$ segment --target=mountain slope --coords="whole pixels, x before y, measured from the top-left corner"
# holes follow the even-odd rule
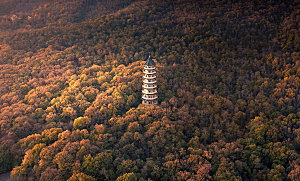
[[[74,180],[78,179],[93,180],[112,180],[125,178],[163,180],[297,180],[299,167],[299,64],[299,3],[292,1],[256,1],[244,2],[180,0],[176,1],[92,1],[80,0],[72,1],[0,1],[0,30],[0,166],[0,173],[13,169],[11,176],[16,179],[43,180]],[[142,62],[149,54],[158,60],[158,86],[160,107],[150,107],[140,105],[142,72]]]

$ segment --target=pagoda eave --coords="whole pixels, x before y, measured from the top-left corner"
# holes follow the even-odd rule
[[[158,98],[157,96],[153,98],[148,98],[143,96],[142,98],[146,100],[154,100]]]
[[[144,80],[143,83],[148,84],[153,84],[157,82],[156,80],[154,81],[150,81],[152,82]],[[148,80],[148,79],[147,78],[147,80]]]
[[[157,92],[158,91],[152,92],[144,91],[143,89],[142,93],[147,94],[156,94]]]
[[[143,76],[143,78],[148,79],[155,79],[156,77],[157,76],[149,77]]]
[[[143,71],[144,74],[155,74],[157,72],[155,71],[150,71],[152,72],[147,71]]]
[[[156,84],[155,86],[148,87],[150,86],[144,86],[148,84],[145,84],[141,86],[146,89],[153,89],[157,88]]]
[[[155,67],[144,67],[145,70],[155,70]]]

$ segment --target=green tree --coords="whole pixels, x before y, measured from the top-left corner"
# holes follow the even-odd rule
[[[96,179],[91,176],[87,175],[83,173],[75,173],[66,181],[96,181]]]
[[[82,165],[83,171],[87,174],[93,176],[99,180],[110,179],[112,178],[113,174],[112,169],[111,171],[112,165],[112,160],[113,162],[112,154],[108,152],[102,152],[93,157],[90,155],[88,155],[84,157],[84,161]]]
[[[3,173],[8,171],[12,168],[12,164],[13,158],[10,152],[9,151],[1,150],[0,151],[0,173]]]
[[[123,175],[118,177],[116,181],[137,181],[137,176],[133,173],[127,173],[123,174]]]
[[[76,119],[75,119],[73,124],[73,128],[76,129],[82,129],[86,128],[90,125],[91,121],[88,117],[80,117]]]

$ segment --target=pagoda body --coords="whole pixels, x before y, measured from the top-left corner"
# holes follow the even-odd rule
[[[143,79],[142,92],[142,103],[145,104],[149,105],[154,104],[154,105],[158,103],[157,99],[158,99],[157,91],[156,78],[156,70],[155,72],[156,66],[155,68],[156,63],[154,62],[150,56],[149,57],[144,64],[144,69],[143,73],[144,73]]]

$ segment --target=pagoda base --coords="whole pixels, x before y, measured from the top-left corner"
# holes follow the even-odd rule
[[[150,105],[154,105],[158,104],[158,101],[156,100],[144,100],[143,99],[142,104]]]

